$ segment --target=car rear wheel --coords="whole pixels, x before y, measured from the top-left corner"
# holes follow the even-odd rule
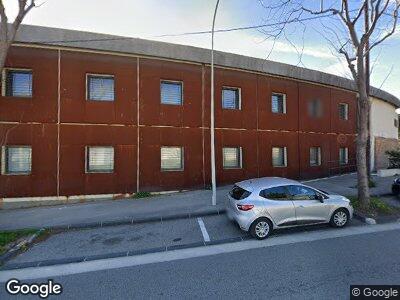
[[[261,240],[266,238],[269,236],[273,229],[272,224],[267,218],[260,218],[253,222],[250,229],[250,234],[255,238]]]
[[[400,192],[400,186],[396,184],[392,185],[392,192],[395,196],[399,196]]]
[[[337,210],[333,213],[330,221],[330,225],[334,227],[339,228],[344,227],[348,222],[349,218],[349,214],[347,210],[342,208]]]

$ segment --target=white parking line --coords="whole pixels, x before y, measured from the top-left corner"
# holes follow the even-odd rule
[[[197,219],[198,223],[200,227],[203,237],[203,238],[205,242],[209,242],[210,240],[210,238],[205,226],[205,225],[202,219],[200,217],[198,218]]]

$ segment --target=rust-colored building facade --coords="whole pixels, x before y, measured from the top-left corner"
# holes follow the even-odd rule
[[[28,69],[32,71],[32,97],[14,97],[3,94],[0,98],[0,137],[3,147],[19,145],[31,146],[31,171],[27,174],[7,174],[3,172],[0,176],[0,198],[109,194],[128,194],[140,191],[159,191],[203,188],[210,185],[210,66],[206,63],[115,51],[108,51],[56,45],[38,45],[27,41],[17,43],[10,49],[5,68]],[[227,67],[217,62],[215,73],[216,171],[218,186],[254,177],[279,176],[294,178],[312,178],[352,171],[355,165],[356,95],[353,91],[336,86],[244,69]],[[112,75],[114,79],[114,101],[87,101],[87,74],[99,74]],[[87,146],[105,146],[114,148],[114,167],[112,172],[86,172]],[[183,149],[183,169],[172,171],[162,170],[160,148],[174,145]],[[164,80],[182,83],[182,103],[178,105],[161,104],[160,83]],[[222,108],[222,90],[226,86],[240,89],[240,109],[226,109]],[[223,147],[241,147],[241,165],[237,168],[223,168]],[[272,166],[272,147],[285,147],[286,161],[284,166]],[[285,95],[285,113],[271,112],[272,93]],[[316,99],[321,102],[321,116],[310,117],[309,102]],[[320,148],[320,165],[310,165],[310,150],[313,146]],[[339,157],[340,147],[348,150],[347,163],[341,163]],[[347,118],[339,117],[339,105],[347,104]],[[2,150],[1,164],[6,159]]]

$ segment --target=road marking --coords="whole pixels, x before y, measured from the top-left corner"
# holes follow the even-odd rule
[[[114,258],[50,266],[46,266],[12,270],[0,271],[0,282],[5,282],[12,278],[16,278],[20,280],[29,280],[41,278],[48,278],[106,270],[124,268],[155,263],[159,263],[207,256],[269,247],[274,246],[316,241],[349,236],[366,234],[396,230],[400,230],[400,223],[391,223],[372,226],[367,226],[349,227],[340,229],[322,230],[310,232],[302,232],[272,237],[268,239],[260,241],[256,240],[251,240],[240,242],[214,245],[154,253],[134,256]]]
[[[200,218],[197,218],[198,223],[200,227],[203,237],[203,238],[205,242],[209,242],[210,240],[210,238],[205,226],[204,222],[203,222],[202,218],[198,217]]]

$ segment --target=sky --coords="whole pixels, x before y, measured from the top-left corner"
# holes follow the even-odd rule
[[[200,35],[162,36],[191,32],[210,30],[216,0],[106,0],[38,0],[42,5],[32,10],[25,19],[23,23],[28,24],[87,31],[133,37],[210,48],[211,44],[211,36],[207,34]],[[349,70],[341,57],[332,48],[327,40],[323,37],[326,30],[327,20],[317,20],[291,25],[286,32],[286,37],[281,38],[275,42],[259,29],[255,29],[221,33],[215,33],[215,49],[223,51],[277,61],[318,70],[350,78]],[[371,53],[371,63],[373,67],[371,82],[375,87],[381,88],[400,98],[400,30],[386,42]],[[258,0],[220,0],[216,21],[216,29],[233,28],[271,23],[277,19],[277,15],[271,16]],[[17,10],[17,0],[5,0],[6,13],[12,18]],[[300,61],[299,51],[303,53]]]

